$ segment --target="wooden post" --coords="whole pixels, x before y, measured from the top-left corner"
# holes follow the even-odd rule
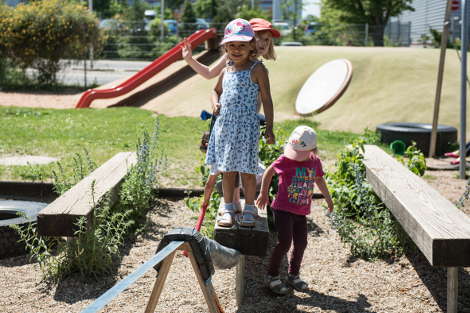
[[[176,251],[174,251],[163,260],[162,265],[159,272],[147,306],[144,313],[151,313],[155,312],[156,307],[164,285],[166,278],[169,272],[170,267],[175,255]]]
[[[447,41],[450,24],[450,15],[452,0],[447,0],[447,3],[445,17],[443,30],[441,40],[441,48],[439,66],[435,102],[433,120],[431,138],[429,154],[429,157],[433,157],[435,153],[437,136],[437,130],[439,110],[441,94],[442,86],[445,57],[447,45]]]
[[[204,281],[199,269],[197,261],[194,256],[192,249],[189,243],[185,242],[177,249],[182,250],[187,252],[189,258],[194,271],[208,307],[210,313],[224,313],[216,294],[210,278],[208,280]],[[157,277],[157,280],[154,286],[153,290],[146,308],[145,313],[152,313],[154,312],[164,284],[176,251],[174,251],[164,260]]]
[[[236,266],[236,302],[237,306],[239,306],[243,303],[244,297],[244,286],[245,266],[245,262],[244,257],[245,256],[241,255],[239,262]]]
[[[447,270],[447,312],[450,313],[457,313],[458,307],[458,267],[448,267]]]

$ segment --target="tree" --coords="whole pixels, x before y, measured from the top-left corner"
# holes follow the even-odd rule
[[[227,6],[219,6],[217,10],[217,13],[215,17],[213,18],[212,22],[215,23],[228,23],[234,19],[234,14],[233,16],[230,10]]]
[[[218,4],[216,0],[197,0],[194,5],[194,10],[198,16],[205,18],[209,18],[211,19],[215,17],[217,13]]]
[[[384,29],[390,18],[398,15],[407,10],[414,11],[414,7],[411,7],[412,0],[324,0],[323,4],[327,9],[331,9],[339,11],[339,21],[346,23],[369,23],[372,36],[375,46],[383,46],[383,37]]]
[[[293,28],[293,32],[292,32],[294,42],[296,39],[296,31],[297,27],[301,20],[301,14],[299,14],[303,9],[304,5],[301,0],[281,0],[281,12],[282,10],[284,20],[289,21],[291,21]]]
[[[192,4],[190,0],[186,0],[185,4],[184,2],[183,12],[181,20],[182,23],[196,23],[196,18]]]
[[[262,11],[259,6],[254,7],[256,8],[251,8],[251,5],[247,5],[245,4],[244,6],[243,4],[236,15],[236,18],[241,18],[249,21],[253,18],[261,18],[269,21],[270,19],[271,21],[272,17],[267,11]]]

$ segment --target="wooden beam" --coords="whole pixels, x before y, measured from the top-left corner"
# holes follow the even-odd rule
[[[258,210],[258,216],[255,227],[243,227],[238,224],[242,221],[242,214],[240,213],[235,214],[235,221],[233,227],[221,227],[216,224],[214,228],[214,240],[226,247],[236,249],[243,255],[250,255],[263,257],[266,256],[269,237],[269,230],[267,218],[267,209],[263,210]],[[219,211],[224,208],[223,198],[220,204]],[[241,198],[240,202],[243,208],[245,199]]]
[[[122,152],[117,154],[49,205],[38,214],[38,232],[40,236],[73,236],[77,228],[75,224],[79,218],[83,216],[87,218],[87,227],[90,227],[93,215],[94,207],[91,196],[91,184],[95,179],[95,203],[100,205],[109,194],[110,190],[112,195],[109,200],[110,207],[115,204],[119,197],[119,190],[129,167],[137,161],[135,152]]]
[[[389,209],[415,243],[433,266],[442,267],[470,267],[470,218],[451,203],[419,177],[410,171],[400,163],[376,146],[365,145],[364,161],[367,179],[379,197]]]

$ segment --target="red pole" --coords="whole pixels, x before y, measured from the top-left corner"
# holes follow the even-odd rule
[[[200,212],[200,216],[199,216],[195,229],[198,231],[200,231],[205,215],[208,205],[204,205],[201,210]],[[184,256],[188,257],[187,253],[185,250],[183,253]]]

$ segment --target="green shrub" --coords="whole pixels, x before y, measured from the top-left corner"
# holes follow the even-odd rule
[[[41,85],[54,85],[57,81],[57,73],[63,66],[60,60],[82,59],[84,52],[88,51],[89,43],[93,43],[96,54],[101,48],[102,39],[96,19],[85,7],[61,0],[45,0],[41,1],[34,1],[27,5],[21,3],[15,8],[6,8],[0,15],[0,60],[6,56],[18,62],[23,70],[29,67],[34,67],[38,70],[37,83]]]
[[[369,260],[374,260],[392,255],[403,255],[411,246],[414,250],[414,244],[398,222],[384,205],[365,179],[365,167],[363,163],[364,145],[376,143],[380,140],[372,131],[366,129],[365,134],[353,142],[352,147],[345,147],[338,155],[338,159],[333,170],[327,171],[325,175],[330,193],[335,205],[334,211],[327,214],[331,221],[332,226],[338,233],[344,243],[350,244],[351,254]]]
[[[112,259],[120,257],[119,248],[123,243],[126,235],[135,234],[142,231],[147,222],[145,218],[145,213],[149,206],[149,202],[154,195],[157,182],[156,177],[157,173],[165,167],[166,159],[161,156],[157,157],[158,152],[158,136],[159,128],[157,120],[152,138],[145,132],[136,147],[137,153],[137,161],[135,165],[130,167],[121,187],[118,203],[111,208],[109,202],[113,195],[109,194],[104,202],[98,204],[95,198],[95,180],[91,185],[91,202],[95,208],[90,230],[86,228],[87,222],[85,216],[77,220],[77,230],[74,237],[65,242],[57,238],[41,237],[36,234],[37,222],[29,223],[28,227],[11,226],[18,232],[30,251],[31,259],[36,259],[43,273],[44,279],[55,281],[74,275],[80,275],[83,280],[112,274]],[[60,163],[58,162],[59,173],[54,171],[55,183],[55,188],[61,195],[72,187],[95,169],[96,166],[85,149],[85,158],[78,153],[72,162],[73,168],[72,177],[67,177]],[[27,218],[26,215],[20,213],[22,217]]]

